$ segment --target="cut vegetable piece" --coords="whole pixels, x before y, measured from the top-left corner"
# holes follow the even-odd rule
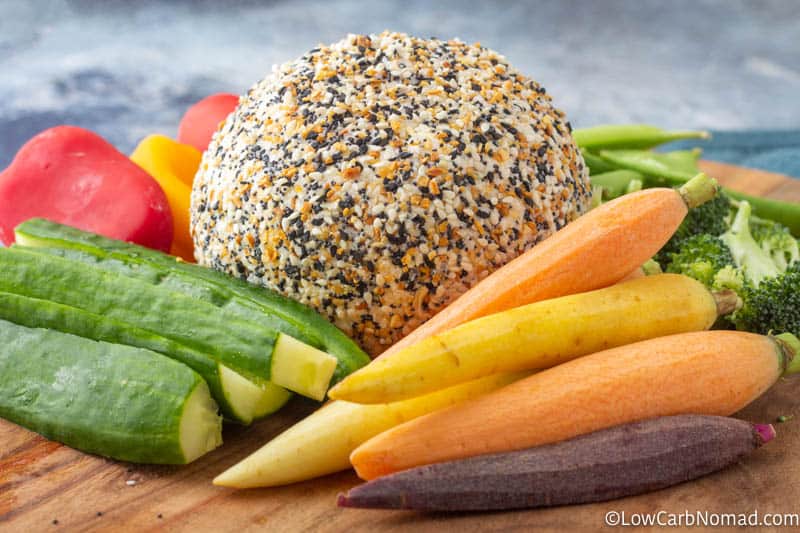
[[[564,440],[583,434],[621,424],[661,416],[684,414],[732,415],[761,395],[783,374],[799,370],[791,363],[798,358],[788,345],[765,336],[733,331],[705,331],[661,337],[600,352],[556,366],[471,401],[417,418],[374,437],[353,452],[350,459],[360,477],[370,479],[417,466],[485,454],[512,451]]]
[[[203,379],[189,367],[149,350],[95,341],[50,330],[30,328],[0,320],[0,416],[43,435],[83,451],[130,462],[170,464],[185,464],[221,445],[221,419],[216,413],[216,406]]]
[[[261,386],[251,383],[205,354],[159,335],[105,316],[92,313],[73,307],[53,302],[0,291],[0,318],[27,327],[37,327],[55,330],[90,339],[138,347],[160,353],[187,365],[201,375],[206,382],[223,415],[233,421],[248,424],[255,418],[270,413],[264,413],[264,402],[269,403],[270,412],[274,412],[289,400],[290,393],[272,383]]]
[[[496,389],[528,375],[528,373],[516,373],[491,376],[406,401],[379,405],[361,405],[344,402],[330,402],[273,439],[260,449],[215,478],[213,484],[236,488],[250,488],[283,485],[321,476],[350,468],[349,455],[360,444],[383,431],[403,422],[433,411],[459,403]]]
[[[223,365],[218,365],[218,372],[222,390],[225,396],[226,402],[231,405],[232,413],[231,419],[240,423],[247,424],[252,421],[266,416],[275,412],[285,405],[292,396],[290,392],[278,385],[270,382],[258,384],[251,381]]]
[[[15,247],[8,249],[0,249],[0,290],[75,307],[153,332],[201,352],[259,384],[270,382],[274,347],[280,333],[198,300],[118,274],[93,268],[54,256],[29,252],[25,248]],[[291,376],[279,376],[283,383],[291,381]],[[304,379],[298,378],[298,388],[305,388]]]
[[[394,353],[423,339],[479,317],[542,300],[606,287],[617,282],[654,255],[668,241],[688,212],[686,197],[696,196],[688,191],[696,189],[697,180],[690,188],[688,184],[679,191],[671,189],[648,189],[617,198],[590,211],[493,273],[381,355]],[[704,177],[698,177],[699,182],[714,181]],[[691,200],[696,202],[704,198],[696,197]]]
[[[180,444],[185,463],[191,462],[214,449],[222,444],[221,429],[221,420],[217,412],[217,405],[211,397],[207,384],[201,381],[185,402],[179,426]]]
[[[599,431],[562,442],[515,452],[479,456],[466,459],[423,466],[383,477],[352,489],[338,500],[339,506],[428,511],[480,511],[528,508],[604,501],[654,491],[703,476],[737,462],[774,437],[774,428],[767,424],[754,424],[732,418],[696,415],[681,415],[651,419]]]
[[[718,317],[717,301],[703,284],[687,276],[660,273],[593,291],[539,302],[480,318],[431,337],[391,355],[380,358],[346,378],[329,392],[331,398],[361,403],[382,403],[405,399],[494,373],[548,368],[581,356],[612,347],[666,335],[709,329]],[[733,312],[736,306],[723,310]]]
[[[169,250],[172,239],[172,217],[167,199],[156,181],[101,137],[87,130],[72,126],[59,126],[44,131],[33,137],[19,150],[10,166],[0,173],[0,241],[10,246],[14,241],[14,226],[31,217],[44,217],[112,237],[163,250]]]
[[[637,124],[629,125],[603,125],[573,130],[572,135],[579,147],[585,149],[641,149],[652,148],[661,144],[684,139],[708,139],[711,135],[706,131],[671,131],[648,125]]]
[[[275,384],[284,386],[310,398],[320,401],[324,399],[326,393],[337,363],[336,358],[285,334],[281,334],[276,343],[272,358],[272,365],[271,374]]]
[[[208,268],[176,261],[174,257],[148,249],[85,232],[41,219],[34,219],[25,222],[16,228],[18,243],[33,247],[49,247],[48,252],[64,255],[69,258],[165,287],[223,308],[249,320],[255,320],[268,327],[281,331],[336,357],[339,361],[333,379],[334,384],[369,362],[369,357],[341,331],[312,309],[273,291],[252,285]],[[58,252],[59,249],[73,252]]]

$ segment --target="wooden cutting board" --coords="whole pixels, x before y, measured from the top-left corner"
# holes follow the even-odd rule
[[[373,531],[377,530],[450,531],[567,530],[601,530],[607,511],[630,513],[702,511],[722,513],[779,513],[800,512],[800,394],[800,378],[780,381],[766,394],[738,415],[750,421],[774,422],[779,415],[797,415],[796,419],[777,425],[778,438],[734,467],[689,483],[645,495],[598,504],[513,512],[445,515],[387,511],[348,510],[336,508],[336,495],[359,482],[351,471],[285,487],[239,491],[212,486],[211,478],[259,448],[262,444],[314,409],[312,403],[297,399],[277,415],[246,428],[226,426],[223,447],[185,467],[132,465],[90,456],[48,440],[0,419],[0,530],[25,532],[67,530],[112,531],[162,529],[173,531]],[[747,192],[800,202],[800,179],[705,161],[702,168],[728,186]]]

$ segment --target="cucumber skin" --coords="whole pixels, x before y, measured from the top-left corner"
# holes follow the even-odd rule
[[[251,322],[245,322],[237,316],[201,301],[115,273],[86,267],[86,265],[49,255],[31,253],[22,247],[0,248],[0,291],[51,301],[75,307],[144,329],[148,330],[202,352],[249,378],[262,382],[269,381],[272,354],[278,333],[273,330],[266,330]]]
[[[43,435],[83,451],[125,461],[164,464],[186,464],[180,441],[180,422],[185,402],[203,380],[198,374],[182,364],[148,350],[95,341],[46,329],[27,328],[0,319],[0,416]]]
[[[330,384],[335,384],[351,373],[369,363],[370,358],[357,344],[313,309],[269,289],[256,286],[208,268],[180,261],[164,253],[87,232],[36,217],[20,224],[15,231],[31,244],[52,248],[43,252],[56,254],[58,250],[73,250],[84,253],[69,254],[74,259],[89,263],[92,256],[96,267],[116,270],[121,273],[166,286],[171,289],[225,308],[252,319],[254,310],[274,317],[276,329],[335,356],[339,362]]]
[[[217,363],[202,353],[148,331],[73,307],[53,302],[0,291],[0,319],[30,328],[45,328],[89,339],[136,347],[159,353],[186,365],[199,374],[207,383],[212,395],[226,419],[239,422],[227,400],[222,389]]]

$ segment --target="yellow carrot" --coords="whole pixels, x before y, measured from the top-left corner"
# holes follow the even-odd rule
[[[381,403],[401,400],[495,373],[548,368],[577,357],[611,347],[671,334],[708,329],[718,318],[718,301],[699,281],[679,274],[660,274],[641,278],[594,291],[543,301],[480,318],[426,339],[401,351],[378,359],[347,377],[328,393],[331,398],[361,403]],[[732,295],[733,306],[724,305],[723,314],[735,310],[736,296],[726,292],[719,304],[729,304]]]
[[[350,459],[360,478],[369,479],[421,465],[453,460],[478,455],[516,450],[559,441],[612,426],[659,416],[686,414],[730,415],[757,398],[784,373],[796,373],[800,368],[800,347],[795,337],[788,342],[754,334],[730,331],[706,331],[667,336],[599,352],[549,369],[471,401],[424,416],[398,426],[369,440],[353,452]]]
[[[284,432],[257,451],[221,474],[213,480],[216,485],[238,488],[247,488],[282,485],[332,473],[350,468],[349,455],[356,447],[370,438],[398,424],[499,388],[525,376],[530,373],[513,373],[492,376],[405,401],[387,404],[365,406],[346,402],[331,402]]]

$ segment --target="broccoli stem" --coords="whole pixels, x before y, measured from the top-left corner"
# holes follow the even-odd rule
[[[781,271],[769,255],[760,247],[751,234],[749,224],[752,211],[749,202],[741,201],[735,217],[728,232],[720,236],[730,250],[736,265],[743,269],[746,278],[757,287],[763,279],[779,275]]]
[[[679,192],[687,206],[691,209],[696,207],[710,200],[716,195],[720,188],[717,182],[703,173],[699,173],[679,188]]]
[[[790,333],[782,333],[773,337],[781,350],[783,354],[785,367],[784,372],[785,375],[800,373],[800,340],[794,335]]]

